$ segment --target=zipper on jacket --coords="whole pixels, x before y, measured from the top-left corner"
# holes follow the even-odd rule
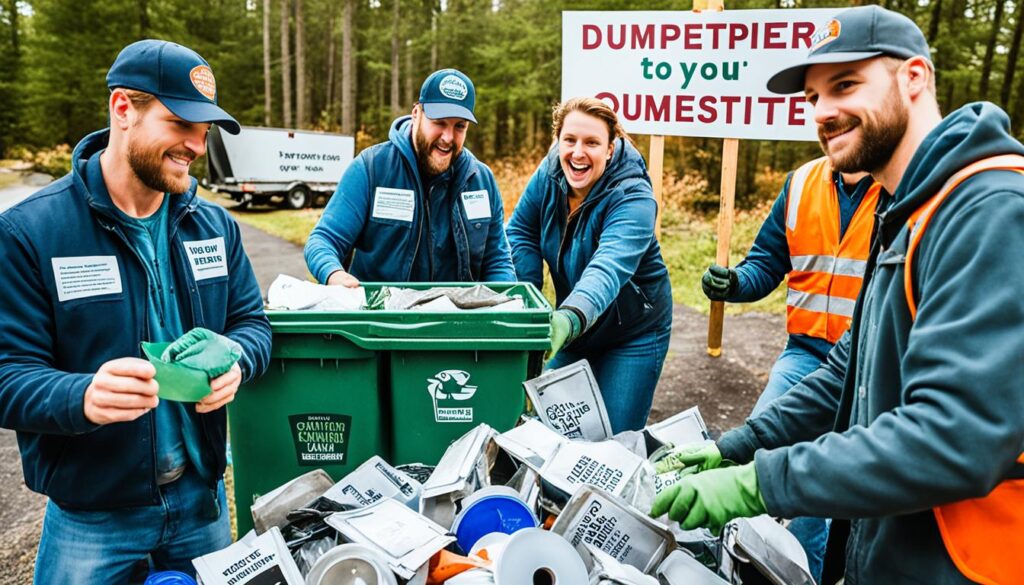
[[[157,455],[156,451],[155,412],[151,410],[145,415],[150,419],[149,422],[151,453],[151,467],[152,471],[150,487],[154,502],[158,503],[159,499],[156,496],[159,488],[156,484],[156,465]],[[143,261],[137,252],[131,245],[127,238],[116,225],[108,225],[100,220],[100,225],[117,236],[125,245],[143,268],[143,272],[145,272]],[[142,328],[140,338],[145,339],[149,337],[148,324],[148,319],[143,319]],[[148,315],[149,296],[147,293],[144,305],[144,310]]]

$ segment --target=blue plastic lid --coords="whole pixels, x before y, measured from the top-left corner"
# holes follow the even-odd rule
[[[190,576],[184,573],[177,571],[162,571],[152,573],[149,575],[143,585],[196,585],[197,582]]]
[[[494,532],[512,534],[519,530],[538,527],[538,521],[527,505],[521,500],[513,496],[502,494],[492,494],[483,497],[466,505],[456,519],[452,530],[463,553],[467,554],[481,537]]]

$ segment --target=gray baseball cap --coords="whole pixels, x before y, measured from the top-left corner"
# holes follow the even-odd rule
[[[930,51],[926,39],[917,24],[904,15],[872,5],[844,10],[815,32],[811,40],[811,47],[806,60],[802,63],[783,70],[771,77],[767,83],[767,89],[775,93],[789,94],[803,91],[806,71],[811,65],[853,62],[884,55],[908,59],[915,56],[923,56],[931,63]]]

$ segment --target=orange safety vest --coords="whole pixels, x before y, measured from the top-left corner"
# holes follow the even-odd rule
[[[1017,459],[1017,466],[1009,478],[1000,483],[986,496],[946,504],[933,509],[945,547],[954,563],[964,576],[983,585],[1024,585],[1024,572],[1020,560],[1024,546],[1024,452]],[[1024,174],[1024,155],[1001,155],[975,162],[953,175],[933,197],[912,214],[907,224],[910,235],[904,269],[904,289],[911,318],[916,318],[917,306],[913,290],[912,260],[924,232],[937,209],[954,189],[971,175],[988,170],[1013,170]]]
[[[840,237],[840,208],[831,165],[826,156],[803,165],[795,171],[790,181],[786,209],[786,233],[792,269],[788,277],[787,312],[787,331],[791,334],[802,334],[824,339],[833,344],[849,329],[856,300],[862,284],[870,248],[874,217],[881,187],[877,182],[869,188],[841,240]]]

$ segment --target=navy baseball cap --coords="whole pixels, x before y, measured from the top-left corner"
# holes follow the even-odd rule
[[[200,123],[213,123],[232,134],[237,134],[241,131],[238,122],[218,105],[216,83],[212,70],[207,62],[196,52],[181,45],[166,41],[149,39],[133,43],[123,48],[108,72],[106,79],[109,89],[123,88],[135,90],[154,95],[173,114],[186,121]]]
[[[471,80],[463,73],[454,69],[442,69],[431,74],[423,83],[418,100],[426,116],[431,119],[447,118],[452,117],[465,119],[477,124],[474,114],[475,102],[475,89]]]
[[[871,5],[844,10],[815,32],[811,40],[811,46],[807,59],[801,64],[782,70],[769,79],[766,87],[774,93],[789,94],[803,91],[806,71],[811,65],[853,62],[884,55],[908,59],[915,56],[923,56],[931,63],[930,51],[926,39],[918,26],[906,16],[877,6]]]

